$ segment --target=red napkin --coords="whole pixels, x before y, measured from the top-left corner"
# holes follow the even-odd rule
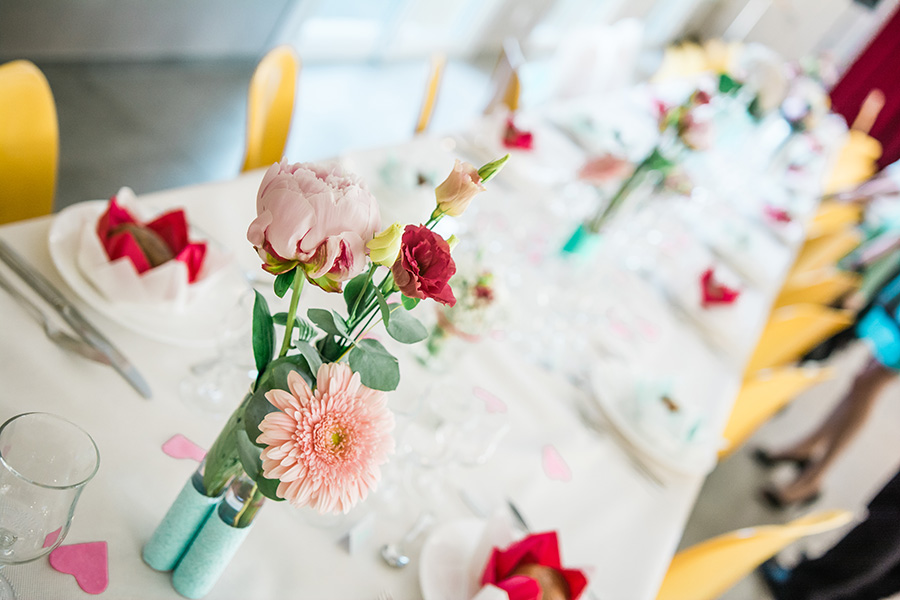
[[[768,204],[763,208],[767,217],[776,222],[783,223],[789,223],[793,220],[790,214],[785,210]]]
[[[146,224],[141,223],[126,210],[118,205],[113,195],[106,211],[100,218],[97,225],[97,233],[110,261],[125,257],[130,258],[138,273],[143,273],[169,259],[181,261],[187,265],[189,283],[195,282],[201,269],[206,253],[206,244],[202,242],[190,242],[188,238],[188,228],[183,209],[171,211]]]
[[[517,128],[515,124],[512,116],[507,118],[506,127],[503,139],[504,146],[508,148],[530,150],[533,148],[533,133]]]
[[[587,585],[587,579],[582,571],[562,568],[556,531],[533,534],[511,545],[505,550],[494,548],[489,558],[482,576],[482,585],[492,584],[508,593],[510,600],[541,600],[542,593],[536,581],[531,577],[511,574],[521,565],[536,564],[552,568],[560,573],[568,585],[570,597],[574,600],[578,599]]]
[[[714,273],[712,268],[705,270],[701,277],[702,299],[702,305],[706,307],[717,304],[733,304],[740,295],[740,290],[730,288],[716,281],[714,277]]]

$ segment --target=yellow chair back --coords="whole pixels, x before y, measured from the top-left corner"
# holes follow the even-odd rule
[[[45,215],[52,212],[58,167],[59,145],[58,118],[52,93],[44,74],[32,63],[23,59],[0,65],[0,224]]]
[[[818,270],[798,273],[787,281],[775,301],[774,306],[786,306],[794,304],[807,303],[830,305],[836,300],[851,292],[859,289],[862,283],[862,277],[857,274],[844,271],[831,267]]]
[[[443,54],[437,54],[432,57],[430,71],[426,87],[426,91],[416,125],[415,130],[415,134],[420,134],[426,131],[431,119],[444,69],[446,64],[446,56]]]
[[[300,60],[291,46],[283,45],[270,50],[260,61],[251,79],[248,96],[247,141],[242,172],[262,167],[280,161],[284,152],[293,113],[297,80],[300,68]]]
[[[824,201],[820,205],[807,230],[807,240],[837,233],[849,227],[855,226],[861,222],[864,209],[862,204],[833,201]]]
[[[813,238],[807,239],[797,256],[788,276],[788,280],[802,273],[812,271],[836,265],[838,261],[857,248],[864,238],[863,234],[854,227],[846,227],[838,232]]]
[[[484,114],[488,114],[503,105],[509,112],[515,112],[519,106],[521,87],[518,71],[524,61],[517,41],[510,38],[505,41],[496,67],[492,78],[494,82],[494,94],[484,110]]]
[[[718,536],[681,551],[673,558],[656,600],[715,600],[759,565],[793,542],[803,537],[831,530],[851,522],[854,514],[845,510],[828,510],[807,515],[783,525],[770,525],[746,528]]]
[[[750,376],[763,369],[783,366],[795,361],[817,345],[853,323],[853,312],[845,310],[831,309],[817,304],[800,304],[780,307],[773,310],[744,373]]]
[[[842,147],[832,170],[828,175],[823,188],[824,194],[832,194],[851,189],[869,179],[878,171],[877,162],[883,151],[881,143],[864,132],[856,130],[850,130],[847,139]]]
[[[833,377],[833,370],[826,368],[782,367],[777,369],[764,371],[753,375],[744,381],[736,400],[723,434],[725,444],[719,452],[719,459],[723,460],[738,448],[760,427],[798,395],[810,387]]]

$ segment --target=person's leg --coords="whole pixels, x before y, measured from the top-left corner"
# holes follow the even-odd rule
[[[813,436],[804,441],[812,448],[820,444],[822,453],[821,457],[808,456],[814,460],[798,476],[792,483],[780,489],[771,492],[784,504],[798,502],[813,496],[819,491],[822,479],[833,463],[855,436],[870,414],[876,400],[883,388],[897,378],[897,371],[884,366],[873,359],[856,379],[849,392]]]
[[[900,564],[900,472],[888,482],[870,503],[868,516],[819,559],[801,561],[792,571],[781,587],[782,597],[800,600],[877,600],[900,590]]]

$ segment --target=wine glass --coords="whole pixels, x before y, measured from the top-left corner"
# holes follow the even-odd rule
[[[47,413],[33,412],[13,416],[0,427],[0,567],[33,561],[49,553],[63,541],[69,529],[77,501],[85,485],[93,478],[99,466],[99,454],[93,439],[82,429],[61,417]],[[0,600],[15,600],[15,594],[7,581],[0,575]]]

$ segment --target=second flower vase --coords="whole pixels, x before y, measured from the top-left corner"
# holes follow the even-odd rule
[[[202,598],[212,589],[235,555],[252,527],[253,520],[264,501],[254,482],[245,476],[240,476],[234,480],[216,509],[205,522],[174,571],[172,581],[174,589],[183,596],[192,599]]]

